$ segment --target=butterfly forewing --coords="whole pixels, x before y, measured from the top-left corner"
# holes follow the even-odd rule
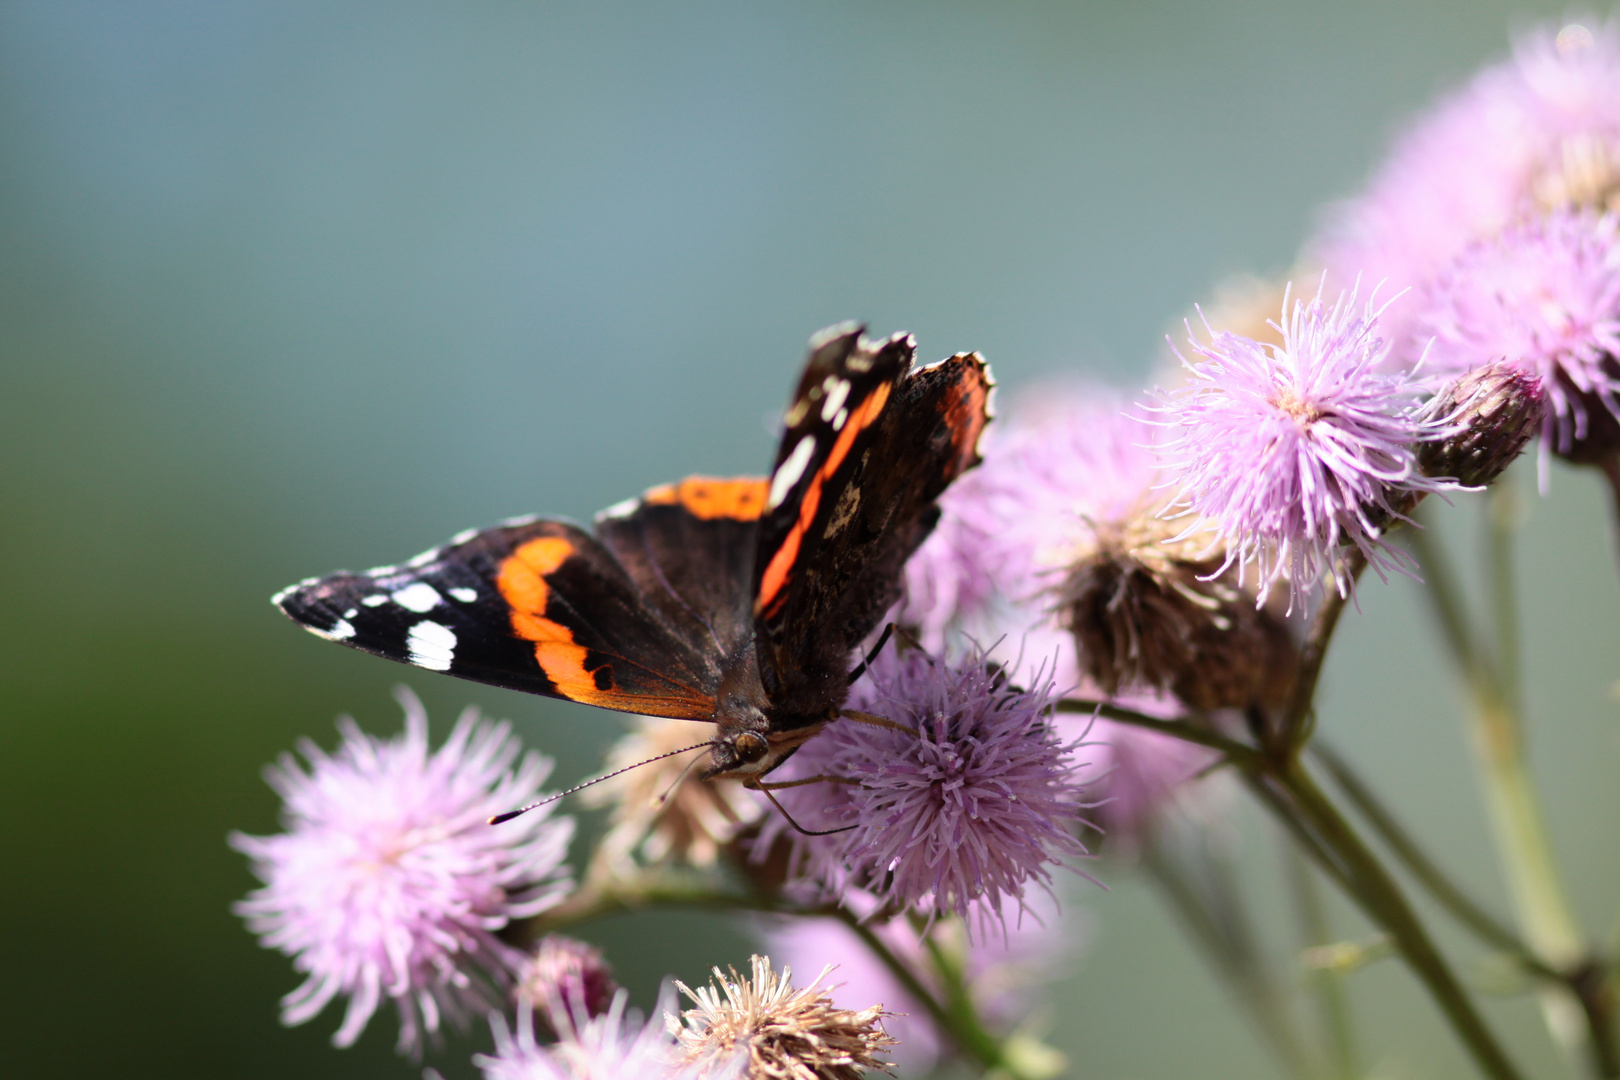
[[[709,720],[718,672],[707,647],[689,640],[645,604],[636,583],[612,554],[588,533],[564,521],[520,521],[465,536],[397,567],[386,567],[360,574],[340,573],[294,586],[275,599],[291,618],[323,636],[387,658],[499,686],[630,712]]]

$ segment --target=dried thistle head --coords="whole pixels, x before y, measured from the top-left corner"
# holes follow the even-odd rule
[[[889,1064],[876,1057],[895,1043],[881,1027],[885,1012],[880,1004],[858,1011],[838,1009],[820,983],[830,968],[807,987],[795,990],[790,983],[790,969],[784,967],[779,977],[767,957],[755,955],[750,958],[750,975],[744,979],[732,968],[728,975],[715,968],[711,985],[694,990],[679,982],[675,984],[695,1005],[682,1014],[678,1040],[686,1063],[726,1063],[746,1054],[745,1080],[856,1080],[870,1068],[887,1069]]]
[[[608,754],[607,770],[628,769],[625,773],[582,792],[588,806],[612,806],[611,829],[601,842],[589,873],[593,876],[618,872],[633,864],[636,853],[649,862],[680,861],[696,866],[711,866],[739,831],[761,817],[762,807],[734,780],[699,782],[682,774],[707,752],[706,746],[632,768],[638,763],[696,743],[703,733],[688,720],[638,717],[633,728]]]
[[[1058,593],[1059,614],[1075,637],[1082,670],[1111,696],[1123,686],[1168,690],[1196,710],[1280,704],[1289,692],[1297,662],[1297,646],[1283,619],[1239,585],[1235,570],[1218,574],[1227,555],[1207,534],[1177,539],[1186,530],[1184,521],[1165,521],[1148,505],[1120,521],[1095,524],[1093,543],[1079,553]]]

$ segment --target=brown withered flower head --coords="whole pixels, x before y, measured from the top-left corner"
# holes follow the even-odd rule
[[[1123,687],[1167,690],[1197,710],[1281,705],[1290,689],[1297,661],[1297,646],[1286,622],[1268,605],[1257,605],[1255,593],[1240,587],[1234,570],[1205,581],[1222,566],[1226,553],[1212,549],[1209,534],[1177,539],[1186,529],[1185,520],[1167,521],[1157,516],[1148,502],[1142,509],[1117,521],[1092,524],[1093,542],[1079,550],[1058,593],[1058,609],[1067,629],[1075,635],[1082,670],[1110,695]]]
[[[612,806],[611,828],[600,844],[589,872],[592,877],[620,872],[633,866],[637,855],[649,862],[679,861],[695,866],[710,866],[740,830],[760,818],[763,808],[734,780],[696,782],[682,775],[707,752],[706,746],[632,768],[638,763],[698,742],[706,729],[687,720],[637,717],[632,730],[610,750],[606,769],[628,771],[581,792],[588,806]]]
[[[541,1019],[560,1011],[567,1015],[601,1016],[607,1013],[619,988],[612,971],[599,948],[563,935],[553,934],[542,938],[522,968],[514,992],[515,996],[532,1004]]]
[[[888,1063],[877,1057],[896,1042],[883,1031],[884,1010],[880,1004],[856,1012],[837,1008],[820,984],[830,968],[807,987],[794,990],[786,966],[778,976],[768,958],[756,955],[750,958],[750,976],[742,978],[733,968],[727,975],[715,967],[711,984],[694,991],[680,982],[675,984],[695,1005],[682,1014],[678,1041],[687,1064],[728,1063],[746,1054],[745,1080],[857,1080],[869,1069],[888,1069]]]

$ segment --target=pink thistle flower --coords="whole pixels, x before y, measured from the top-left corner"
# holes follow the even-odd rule
[[[1502,358],[1541,378],[1548,406],[1543,423],[1543,449],[1569,455],[1609,420],[1620,416],[1620,223],[1614,215],[1564,209],[1468,247],[1427,290],[1423,328],[1435,337],[1429,353],[1435,372],[1458,376]]]
[[[1087,741],[1096,743],[1101,751],[1097,759],[1100,775],[1093,790],[1094,806],[1091,813],[1104,834],[1105,851],[1131,854],[1141,847],[1162,810],[1219,756],[1212,750],[1163,734],[1130,725],[1098,720]]]
[[[475,709],[465,710],[443,748],[429,752],[425,711],[416,696],[402,688],[397,695],[405,711],[404,734],[387,741],[367,735],[348,717],[338,721],[344,743],[330,756],[308,741],[300,745],[308,770],[288,754],[266,773],[268,782],[284,798],[282,834],[266,837],[232,834],[231,845],[248,856],[264,885],[234,907],[266,945],[292,957],[307,980],[282,1000],[283,1023],[306,1023],[340,993],[350,998],[334,1044],[351,1046],[385,997],[393,1002],[401,1016],[400,1051],[419,1052],[423,1034],[436,1035],[445,1016],[456,1024],[500,999],[489,988],[509,986],[525,957],[495,937],[509,920],[538,914],[562,898],[570,887],[563,861],[574,825],[570,819],[553,819],[543,807],[504,827],[488,826],[487,817],[533,800],[550,769],[550,761],[530,752],[514,770],[521,749],[508,724],[479,722]]]
[[[1190,347],[1204,359],[1195,365],[1182,358],[1190,377],[1188,384],[1160,395],[1162,424],[1175,434],[1160,448],[1167,471],[1177,473],[1171,507],[1201,518],[1184,535],[1211,529],[1227,546],[1226,560],[1213,577],[1234,566],[1243,574],[1254,563],[1260,601],[1285,577],[1290,583],[1292,602],[1329,568],[1342,596],[1351,584],[1337,555],[1342,545],[1355,544],[1377,571],[1410,569],[1403,553],[1384,544],[1378,522],[1400,517],[1398,496],[1456,489],[1455,481],[1426,477],[1417,469],[1416,444],[1445,436],[1450,418],[1424,416],[1417,411],[1419,387],[1404,374],[1380,371],[1388,346],[1378,335],[1378,312],[1370,303],[1360,312],[1353,292],[1327,308],[1320,290],[1312,300],[1285,307],[1282,346],[1269,346],[1231,333],[1213,332],[1208,346],[1189,335]]]
[[[520,970],[514,992],[516,996],[552,1009],[561,1007],[582,1008],[588,1016],[598,1016],[608,1011],[619,989],[610,965],[606,961],[601,950],[582,941],[559,934],[548,934],[540,940]]]
[[[1421,287],[1468,244],[1493,237],[1513,224],[1564,206],[1616,207],[1620,191],[1620,29],[1612,21],[1594,32],[1579,25],[1539,29],[1517,41],[1512,60],[1482,70],[1468,85],[1448,95],[1399,139],[1364,195],[1338,208],[1313,253],[1336,281],[1373,280],[1398,290]],[[1385,332],[1395,344],[1393,360],[1410,366],[1421,356],[1424,342],[1414,323],[1421,311],[1416,292],[1395,300],[1385,318]]]
[[[879,657],[851,695],[849,707],[877,714],[904,726],[902,731],[843,719],[798,751],[783,780],[825,775],[835,780],[786,789],[777,797],[806,829],[855,828],[825,837],[794,836],[796,867],[802,874],[837,892],[850,885],[869,889],[891,907],[921,906],[932,912],[996,921],[1004,901],[1021,902],[1030,881],[1051,884],[1049,867],[1086,854],[1069,829],[1080,820],[1084,801],[1076,769],[1051,723],[1052,683],[1037,674],[1035,690],[1016,690],[975,651],[954,667],[915,651],[902,657],[892,650]],[[789,826],[773,817],[760,833],[758,850],[766,851]]]
[[[556,1043],[542,1044],[536,1036],[532,1010],[520,1010],[514,1032],[498,1014],[490,1015],[496,1053],[473,1058],[487,1080],[736,1080],[741,1068],[719,1069],[707,1072],[695,1065],[682,1065],[675,1037],[660,1018],[675,1013],[676,1001],[672,986],[664,986],[653,1018],[644,1022],[638,1013],[627,1009],[628,993],[620,989],[605,1012],[592,1017],[579,1002],[569,1009],[554,1001],[545,1016],[558,1036]]]

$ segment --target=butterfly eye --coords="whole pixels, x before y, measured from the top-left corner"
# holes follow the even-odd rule
[[[750,732],[742,732],[735,736],[732,742],[732,748],[737,757],[739,762],[751,764],[764,758],[768,750],[768,743],[763,736]]]

